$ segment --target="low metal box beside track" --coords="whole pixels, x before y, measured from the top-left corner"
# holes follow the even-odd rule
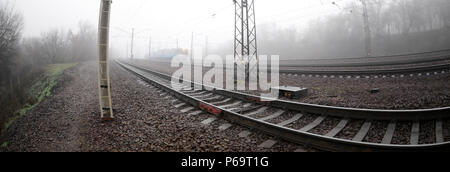
[[[308,94],[308,89],[306,88],[295,87],[287,86],[280,86],[278,87],[274,87],[270,88],[273,90],[277,90],[279,91],[279,95],[280,97],[284,97],[290,99],[299,99],[307,96]]]

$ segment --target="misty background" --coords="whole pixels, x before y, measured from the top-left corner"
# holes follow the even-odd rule
[[[135,31],[133,53],[136,58],[147,58],[150,46],[153,55],[157,56],[160,50],[179,48],[188,51],[191,46],[191,34],[194,33],[194,46],[208,49],[209,54],[227,55],[232,53],[234,30],[234,6],[232,0],[192,0],[188,1],[178,0],[114,0],[112,7],[110,43],[115,57],[129,57],[131,53],[131,34],[133,27]],[[305,59],[324,58],[357,57],[365,56],[364,47],[364,38],[362,5],[360,0],[255,0],[259,54],[278,55],[282,58],[301,58]],[[419,52],[445,49],[449,48],[449,15],[450,2],[445,0],[367,0],[374,56]],[[18,11],[24,15],[24,26],[23,37],[40,37],[42,33],[51,30],[58,30],[62,32],[77,32],[80,22],[91,24],[95,32],[98,19],[99,0],[42,0],[38,1],[16,0],[1,0],[14,2]]]

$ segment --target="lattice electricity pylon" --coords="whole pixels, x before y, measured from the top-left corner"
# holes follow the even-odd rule
[[[238,66],[237,63],[245,63],[246,79],[246,83],[249,83],[250,73],[258,73],[257,67],[250,69],[251,62],[257,64],[258,60],[257,46],[256,25],[255,7],[254,0],[233,0],[235,7],[235,31],[234,46],[234,50],[235,70]]]
[[[98,33],[99,63],[98,83],[99,91],[99,97],[101,117],[102,120],[111,120],[114,118],[113,113],[111,97],[111,85],[109,77],[109,59],[108,55],[109,39],[109,33],[110,13],[112,0],[102,0],[101,3],[99,16],[100,16],[98,29],[99,29]]]

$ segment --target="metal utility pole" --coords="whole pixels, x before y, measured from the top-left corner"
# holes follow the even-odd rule
[[[194,51],[193,53],[194,49],[194,32],[192,32],[191,39],[191,47],[190,51],[192,51],[190,53],[191,63],[193,63],[193,60],[194,56],[193,55]]]
[[[235,7],[235,27],[234,48],[235,70],[237,67],[237,62],[240,61],[245,63],[246,69],[246,83],[249,83],[250,76],[250,72],[256,72],[252,70],[259,70],[257,69],[250,69],[250,62],[256,61],[257,64],[258,60],[257,54],[256,20],[254,2],[254,0],[233,0]],[[237,78],[237,76],[234,77]]]
[[[209,56],[208,55],[208,36],[206,36],[205,39],[205,57]]]
[[[149,39],[149,58],[151,58],[151,54],[152,42],[152,38],[150,34]]]
[[[133,49],[134,39],[134,28],[132,28],[131,43],[131,56],[130,57],[132,61],[134,57]]]
[[[178,51],[179,47],[179,39],[177,37],[176,42],[176,48]]]
[[[130,57],[128,55],[129,51],[129,45],[127,40],[126,47],[126,53],[125,57],[128,58]]]
[[[108,55],[109,39],[109,33],[110,13],[112,0],[102,0],[100,8],[98,34],[99,63],[98,83],[99,91],[99,97],[101,117],[102,121],[114,119],[111,96],[111,85],[109,77],[109,59]]]
[[[372,55],[372,49],[371,32],[369,22],[368,10],[367,7],[366,0],[361,0],[363,7],[363,17],[364,23],[365,41],[365,48],[367,57],[371,57]]]

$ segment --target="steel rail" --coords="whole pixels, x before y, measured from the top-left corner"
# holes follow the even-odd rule
[[[353,67],[374,66],[397,65],[404,65],[422,63],[450,60],[450,49],[445,49],[447,50],[443,50],[426,52],[407,54],[372,57],[344,58],[322,59],[285,59],[280,60],[280,65],[286,67]]]
[[[400,55],[366,58],[354,58],[332,59],[327,59],[305,60],[300,59],[286,60],[280,60],[280,73],[313,75],[384,75],[399,74],[416,73],[438,71],[446,70],[450,69],[450,50],[441,50],[441,51],[418,53],[414,54]],[[319,68],[342,67],[376,67],[394,65],[411,65],[423,63],[432,63],[443,62],[440,64],[432,64],[413,67],[398,66],[386,69],[357,69],[353,70],[349,69],[345,69],[341,70],[337,69],[326,70],[304,69],[296,69],[294,68],[308,67]],[[166,61],[158,61],[156,62],[170,63]],[[407,59],[398,59],[396,58],[407,57]],[[408,57],[410,56],[420,56],[418,57]]]
[[[357,119],[389,120],[409,121],[412,120],[426,120],[448,118],[450,117],[450,107],[446,107],[429,109],[405,110],[391,110],[371,109],[351,108],[331,106],[303,103],[277,99],[269,101],[261,101],[261,97],[257,96],[234,91],[226,90],[219,88],[215,88],[211,86],[203,85],[204,88],[209,87],[209,90],[215,90],[212,92],[222,95],[242,100],[271,106],[283,109],[296,111],[315,114],[320,114],[337,117]],[[173,76],[171,76],[142,67],[141,67],[127,63],[126,64],[153,74],[158,76],[167,80],[171,80]],[[202,86],[202,84],[191,82],[193,87],[196,86]]]
[[[281,69],[279,73],[299,74],[310,75],[390,75],[399,74],[420,73],[438,71],[444,71],[450,69],[450,64],[445,64],[441,65],[436,65],[420,67],[398,68],[400,69],[386,69],[364,70],[336,70],[332,71],[320,70],[306,70],[286,69]]]
[[[226,120],[252,129],[256,129],[260,131],[279,138],[296,143],[313,147],[318,149],[327,151],[370,152],[407,151],[407,152],[428,151],[450,151],[450,142],[433,144],[417,145],[402,145],[380,144],[366,143],[340,139],[304,132],[273,124],[242,115],[210,104],[201,100],[188,95],[176,90],[167,85],[151,79],[131,69],[124,64],[118,61],[116,61],[118,65],[147,82],[165,91],[176,98],[215,115]],[[166,77],[168,76],[160,73],[153,73],[158,77],[161,76]],[[147,72],[147,70],[143,70],[133,65],[134,68]]]

